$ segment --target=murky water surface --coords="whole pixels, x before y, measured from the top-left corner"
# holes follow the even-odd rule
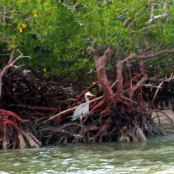
[[[160,137],[150,140],[146,143],[123,144],[119,143],[90,145],[78,145],[73,144],[63,147],[46,148],[36,149],[13,150],[7,151],[0,151],[0,174],[174,174],[174,135],[169,135]]]

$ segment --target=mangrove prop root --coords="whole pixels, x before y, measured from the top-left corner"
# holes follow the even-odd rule
[[[104,94],[104,100],[105,102],[109,102],[109,100],[112,100],[113,94],[113,92],[110,85],[105,69],[105,66],[108,60],[110,59],[113,52],[112,46],[110,44],[106,50],[103,56],[98,56],[99,54],[99,49],[96,48],[94,54],[94,59],[96,66],[97,77],[99,82],[102,87]]]
[[[11,148],[40,147],[41,145],[55,145],[66,144],[70,142],[82,142],[89,143],[115,141],[146,141],[149,134],[165,133],[160,127],[160,118],[158,115],[159,125],[157,125],[152,117],[152,112],[164,113],[159,110],[159,106],[167,105],[171,102],[174,109],[174,99],[172,91],[174,91],[174,77],[164,78],[160,78],[148,77],[148,72],[144,65],[144,61],[164,54],[174,54],[174,49],[168,50],[163,50],[153,54],[146,54],[140,55],[132,54],[125,58],[117,61],[113,68],[111,77],[106,67],[108,61],[113,60],[113,49],[110,44],[102,54],[100,48],[96,48],[93,53],[96,70],[97,80],[93,82],[81,92],[75,94],[70,84],[64,86],[64,80],[45,80],[38,74],[30,69],[23,69],[16,71],[10,68],[18,60],[14,59],[14,53],[12,53],[8,63],[0,73],[0,95],[1,99],[0,120],[0,148],[6,149]],[[74,111],[80,103],[84,102],[84,93],[89,90],[96,93],[96,97],[90,100],[90,114],[86,116],[80,125],[80,120],[70,121]],[[171,122],[172,122],[168,116],[164,114]],[[110,82],[114,82],[112,86]],[[24,57],[21,54],[20,58]],[[3,86],[2,84],[3,77]]]
[[[23,136],[24,135],[27,140],[30,147],[39,147],[40,145],[40,144],[36,137],[30,133],[23,130],[20,126],[20,125],[25,123],[29,121],[25,119],[23,119],[19,116],[13,112],[2,109],[0,109],[0,127],[3,133],[1,134],[0,135],[1,136],[0,139],[2,139],[2,141],[1,148],[5,150],[5,149],[10,148],[8,147],[12,145],[10,144],[18,144],[18,147],[14,147],[17,148],[22,148],[27,147],[26,142]],[[18,141],[18,143],[15,143],[15,138],[13,137],[16,137]],[[16,136],[17,134],[17,138]]]
[[[31,148],[37,148],[41,146],[41,142],[38,140],[37,139],[33,134],[25,130],[26,131],[22,130],[21,131],[21,132],[25,137],[27,139],[28,143]]]
[[[19,132],[18,134],[19,146],[20,149],[24,148],[28,147],[27,146],[24,139],[23,135]]]
[[[103,97],[99,100],[95,102],[91,101],[90,110],[93,114],[85,119],[85,122],[83,122],[83,127],[75,129],[69,127],[68,132],[66,126],[63,130],[59,129],[56,131],[61,135],[66,135],[66,141],[73,141],[72,136],[72,132],[83,136],[75,136],[74,142],[93,142],[91,143],[113,140],[128,141],[126,142],[135,141],[147,141],[146,136],[154,133],[155,132],[162,132],[154,123],[150,113],[146,109],[144,98],[144,91],[143,89],[145,85],[150,85],[148,83],[150,79],[146,73],[143,61],[164,54],[173,54],[174,50],[164,50],[153,54],[149,54],[139,55],[132,54],[124,59],[117,62],[116,66],[116,72],[115,79],[110,79],[106,72],[106,68],[105,67],[108,61],[110,60],[113,53],[112,47],[110,44],[102,56],[100,53],[100,49],[96,48],[93,52],[94,59],[96,68],[97,78],[103,92]],[[50,117],[48,121],[56,119],[55,118],[64,115],[59,119],[62,120],[62,125],[65,119],[69,120],[73,112],[76,107],[61,111],[55,115]],[[82,100],[84,93],[94,85],[91,85],[83,91],[77,96],[77,100]],[[113,86],[110,85],[110,80],[115,81]],[[157,92],[154,94],[154,98],[156,98]]]

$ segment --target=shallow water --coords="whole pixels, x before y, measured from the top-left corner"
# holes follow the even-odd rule
[[[150,140],[146,143],[139,143],[129,144],[113,143],[86,145],[73,144],[63,147],[46,148],[36,149],[13,150],[5,151],[0,151],[0,174],[67,174],[174,174],[174,135],[168,135],[166,136],[159,137]]]

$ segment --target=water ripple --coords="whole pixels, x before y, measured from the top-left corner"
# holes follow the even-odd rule
[[[13,150],[5,151],[0,151],[0,174],[116,174],[165,174],[173,174],[174,168],[174,136],[170,136],[154,139],[145,144],[138,143],[132,144],[123,144],[119,143],[88,145],[80,145],[71,144],[65,147],[61,147],[34,149]]]

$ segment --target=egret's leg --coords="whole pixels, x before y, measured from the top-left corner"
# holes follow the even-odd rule
[[[80,116],[80,124],[83,125],[82,118],[82,116]]]

